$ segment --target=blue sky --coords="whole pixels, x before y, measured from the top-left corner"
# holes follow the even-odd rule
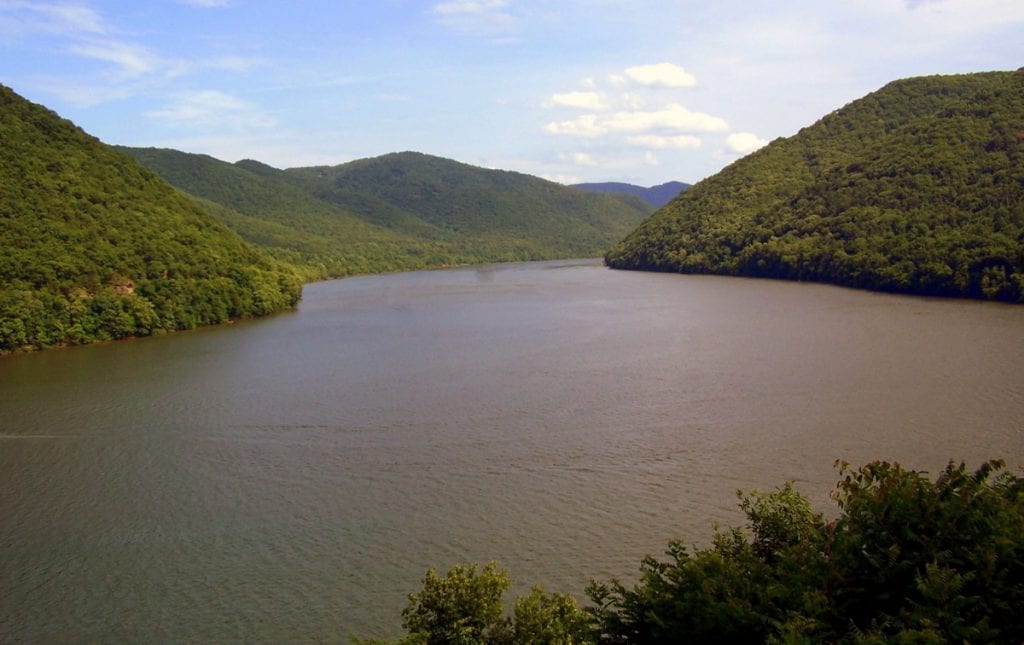
[[[775,137],[790,135],[829,112],[899,77],[1014,69],[1024,66],[1024,3],[1019,0],[907,0],[730,2],[571,0],[552,2],[532,0],[0,0],[0,83],[52,109],[108,143],[176,148],[232,161],[250,157],[281,168],[342,162],[397,151],[414,150],[488,167],[520,171],[562,182],[623,181],[649,186],[671,180],[695,182]]]

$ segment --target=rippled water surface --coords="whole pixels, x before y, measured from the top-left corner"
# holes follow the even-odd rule
[[[973,464],[993,456],[1024,464],[1024,307],[890,296],[808,284],[609,271],[595,262],[558,262],[363,277],[309,285],[296,313],[173,336],[3,358],[0,369],[0,640],[336,639],[397,634],[401,609],[428,567],[494,559],[512,571],[519,592],[535,583],[578,594],[590,578],[631,577],[645,553],[659,553],[673,536],[705,544],[715,521],[737,523],[736,488],[771,488],[791,478],[825,511],[838,457],[856,464],[880,457],[934,472],[952,458]]]

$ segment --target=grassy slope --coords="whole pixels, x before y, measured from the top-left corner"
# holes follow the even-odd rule
[[[1024,300],[1024,71],[906,79],[891,84],[827,116],[792,137],[776,141],[684,192],[606,254],[608,265],[619,268],[775,277],[814,280],[888,291],[988,298],[1019,302]]]

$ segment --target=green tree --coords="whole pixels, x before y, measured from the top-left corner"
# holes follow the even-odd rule
[[[470,644],[492,642],[502,637],[507,628],[503,616],[502,596],[512,582],[508,575],[493,562],[480,569],[475,565],[455,565],[442,578],[432,568],[426,573],[421,591],[409,595],[409,604],[403,612],[403,626],[411,635],[404,642],[426,643],[431,645],[452,644]]]

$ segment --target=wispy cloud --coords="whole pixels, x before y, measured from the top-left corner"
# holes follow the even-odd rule
[[[576,166],[593,167],[599,165],[590,154],[581,152],[575,152],[570,155],[571,160]]]
[[[148,116],[176,124],[205,128],[213,127],[241,129],[250,128],[264,128],[274,126],[277,122],[275,118],[260,111],[254,106],[236,97],[217,90],[206,90],[180,94],[173,103],[161,109],[148,112]]]
[[[112,63],[118,67],[121,75],[129,78],[136,77],[155,71],[160,65],[159,58],[146,48],[142,46],[130,43],[112,40],[103,42],[97,41],[72,45],[69,49],[71,53],[84,57]]]
[[[639,85],[647,87],[674,88],[684,88],[696,85],[696,78],[681,67],[671,63],[657,63],[659,64],[641,65],[628,68],[624,71],[622,76],[616,75],[612,77],[614,82],[621,82],[626,80]]]
[[[626,142],[635,146],[656,149],[694,149],[701,147],[701,139],[692,135],[662,136],[657,135],[638,135],[626,137]]]
[[[608,104],[606,100],[599,92],[591,91],[571,91],[573,92],[558,93],[554,94],[545,102],[545,106],[550,107],[564,107],[577,108],[598,111],[604,110],[608,108]]]
[[[645,111],[622,111],[607,115],[585,114],[572,120],[550,123],[544,128],[548,133],[589,137],[593,137],[611,133],[642,133],[663,130],[682,132],[720,132],[729,130],[729,126],[723,119],[704,113],[691,111],[679,104],[673,103],[659,110]]]
[[[430,12],[441,24],[459,31],[489,38],[506,37],[517,29],[519,21],[509,9],[509,0],[451,0],[433,5]]]
[[[63,2],[27,2],[19,0],[1,0],[0,5],[0,26],[9,38],[31,36],[35,34],[62,34],[66,35],[83,34],[105,34],[111,30],[98,12],[86,6]]]

